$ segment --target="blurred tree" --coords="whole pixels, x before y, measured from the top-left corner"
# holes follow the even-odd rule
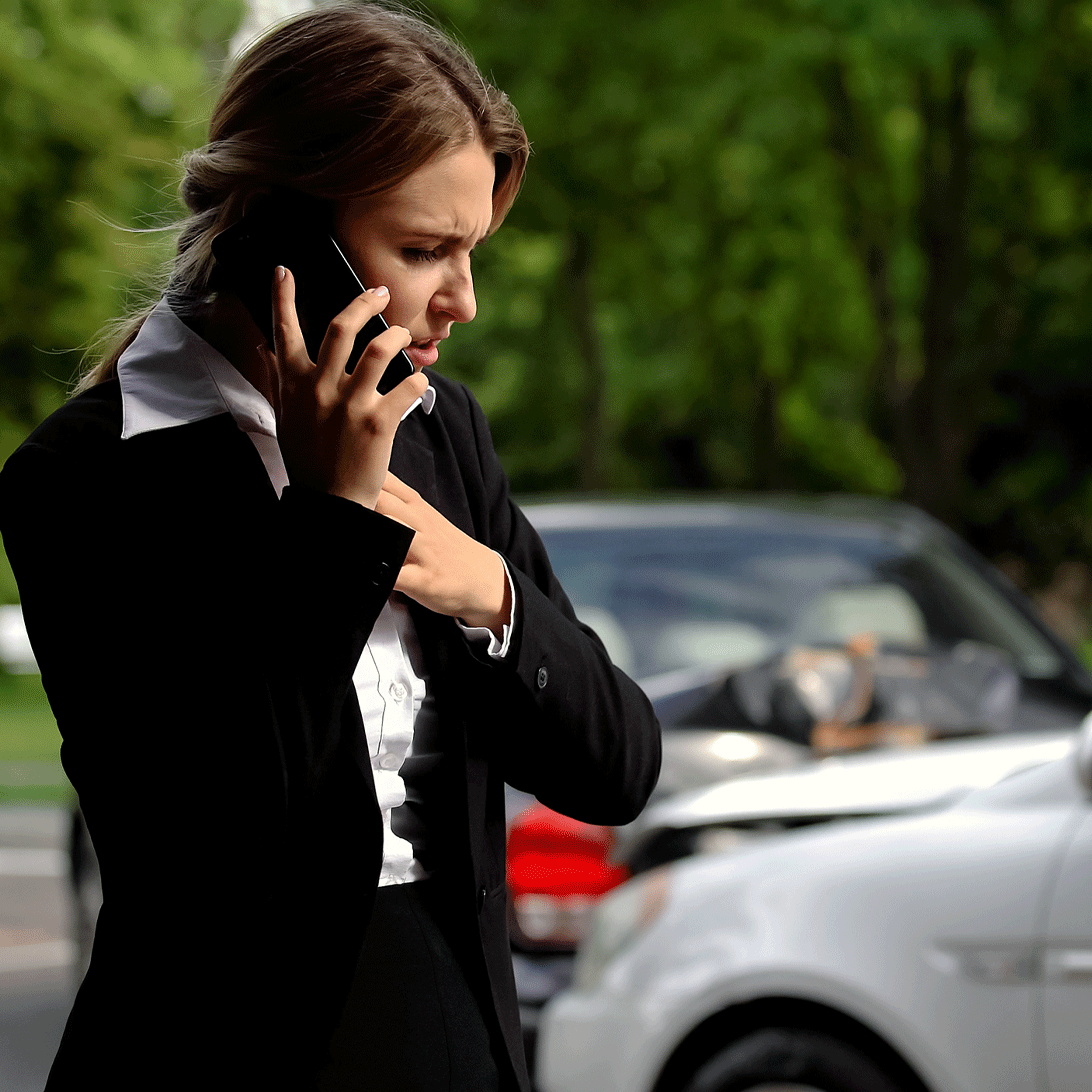
[[[700,487],[846,490],[906,496],[973,535],[986,550],[1035,554],[1047,568],[1073,552],[1091,558],[1092,448],[1081,412],[1092,333],[1092,81],[1086,61],[1092,38],[1092,0],[690,0],[578,3],[573,0],[432,0],[431,6],[519,106],[536,149],[524,192],[504,230],[480,253],[478,320],[450,343],[443,366],[473,384],[490,415],[499,450],[518,489]],[[40,414],[100,323],[118,310],[118,292],[162,252],[107,225],[153,225],[175,214],[173,158],[202,137],[209,60],[216,61],[240,14],[236,0],[188,0],[152,9],[133,0],[8,0],[0,30],[0,398],[27,421]]]
[[[182,150],[200,141],[209,101],[210,69],[219,62],[242,10],[242,0],[185,0],[170,4],[147,4],[137,0],[8,0],[0,10],[0,400],[6,415],[30,423],[49,407],[78,366],[83,349],[120,307],[120,294],[165,255],[162,247],[121,233],[112,224],[152,227],[177,216],[173,162]]]
[[[1054,414],[1080,377],[1090,332],[1092,88],[1086,62],[1092,31],[1092,4],[1070,0],[733,0],[541,5],[512,0],[501,9],[472,0],[442,0],[436,6],[520,108],[538,153],[510,223],[482,255],[482,316],[448,358],[487,400],[504,460],[521,488],[663,486],[841,489],[904,495],[976,537],[988,549],[1033,549],[1049,560],[1092,547],[1086,524],[1090,446],[1072,408],[1068,422]]]
[[[177,218],[175,159],[183,150],[202,140],[211,79],[242,12],[243,0],[189,0],[152,6],[137,0],[7,0],[0,8],[0,461],[6,458],[33,424],[57,404],[99,330],[126,306],[128,293],[140,291],[169,253],[169,241],[158,234],[132,236],[114,226],[153,228]],[[0,552],[0,602],[16,601],[17,590],[5,555]]]
[[[597,6],[509,4],[502,15],[471,0],[453,0],[443,10],[521,109],[537,151],[525,190],[508,226],[482,256],[485,322],[458,347],[455,363],[490,401],[498,442],[517,483],[525,487],[617,486],[822,487],[891,492],[900,488],[899,468],[866,419],[871,392],[860,381],[875,340],[855,254],[840,225],[839,189],[826,143],[826,119],[813,71],[832,46],[802,14],[766,4],[636,3]],[[513,277],[521,284],[515,297],[544,304],[510,310]],[[501,351],[491,364],[480,357],[498,333]]]
[[[863,270],[878,348],[875,361],[873,419],[901,468],[908,497],[963,529],[994,525],[1013,498],[1004,481],[1007,463],[1026,463],[1019,446],[1037,446],[1053,429],[1040,418],[1036,433],[1002,449],[999,428],[1016,413],[1026,417],[1030,401],[1015,376],[1033,376],[1087,336],[1090,206],[1087,200],[1092,134],[1084,112],[1088,97],[1087,50],[1092,38],[1092,9],[1087,4],[1037,0],[1019,3],[817,0],[814,7],[836,38],[822,81],[829,120],[830,148],[839,167],[844,226]],[[1041,522],[1062,496],[1043,490],[1019,500]],[[1070,483],[1070,498],[1079,494],[1092,459]],[[1035,545],[1059,561],[1059,551],[1040,534]],[[1046,311],[1065,331],[1068,347],[1051,330]],[[1071,471],[1083,460],[1066,460]]]

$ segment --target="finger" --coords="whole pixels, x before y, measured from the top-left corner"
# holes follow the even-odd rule
[[[319,350],[317,364],[320,370],[319,382],[341,381],[359,333],[368,322],[383,310],[389,301],[389,291],[384,287],[368,290],[356,297],[330,321]]]
[[[383,506],[383,514],[393,515],[397,513],[402,513],[401,522],[409,521],[412,511],[409,499],[405,496],[395,492],[388,488],[386,480],[381,488],[376,510],[380,511],[379,505]]]
[[[375,511],[381,514],[393,517],[393,514],[406,506],[398,498],[388,491],[385,485],[381,489],[375,505]]]
[[[413,514],[407,505],[398,498],[381,490],[375,504],[374,509],[378,514],[383,515],[415,530],[419,530],[412,518]],[[413,549],[412,543],[410,549],[411,553]]]
[[[385,498],[387,503],[393,508],[413,510],[426,514],[435,510],[421,496],[419,492],[404,483],[388,470],[381,488],[380,496]]]
[[[415,372],[400,383],[392,390],[382,397],[385,410],[388,406],[399,423],[406,416],[413,405],[422,398],[429,386],[427,378],[419,372]]]
[[[379,383],[387,367],[396,355],[411,343],[412,337],[404,327],[392,326],[372,339],[361,354],[349,380],[350,387],[362,386],[373,392],[377,389]]]
[[[419,576],[420,571],[418,566],[408,560],[400,569],[394,585],[393,590],[419,602],[422,591]]]
[[[368,391],[364,386],[356,386],[345,400],[345,409],[351,419],[358,421],[365,430],[377,436],[384,435],[388,437],[388,444],[392,442],[394,435],[402,420],[414,403],[419,400],[428,386],[427,378],[414,373],[385,396],[378,396],[375,390]]]
[[[279,265],[274,272],[272,289],[274,346],[278,360],[298,371],[309,369],[311,365],[295,310],[294,279],[290,271]]]
[[[382,487],[383,491],[389,493],[393,496],[406,503],[410,503],[416,495],[416,491],[401,481],[398,477],[388,470]]]

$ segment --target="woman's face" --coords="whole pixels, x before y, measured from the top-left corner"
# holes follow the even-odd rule
[[[495,172],[494,160],[477,140],[427,163],[393,190],[380,195],[347,200],[337,210],[336,235],[365,287],[387,286],[391,298],[383,314],[389,324],[406,327],[414,340],[407,352],[417,369],[436,363],[439,342],[447,337],[454,322],[469,322],[477,313],[471,270],[471,251],[487,236],[492,218],[492,194]]]

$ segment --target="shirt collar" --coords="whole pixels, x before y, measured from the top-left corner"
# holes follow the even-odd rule
[[[219,352],[184,323],[163,299],[159,300],[134,339],[118,360],[118,373],[122,397],[122,439],[127,439],[147,432],[202,420],[228,412],[243,431],[276,437],[276,420],[268,400]],[[422,409],[430,414],[435,402],[435,388],[430,385],[422,399]]]

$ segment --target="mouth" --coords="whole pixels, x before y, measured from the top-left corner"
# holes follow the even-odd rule
[[[436,363],[439,352],[439,339],[423,339],[411,343],[405,350],[416,370],[420,370]]]

